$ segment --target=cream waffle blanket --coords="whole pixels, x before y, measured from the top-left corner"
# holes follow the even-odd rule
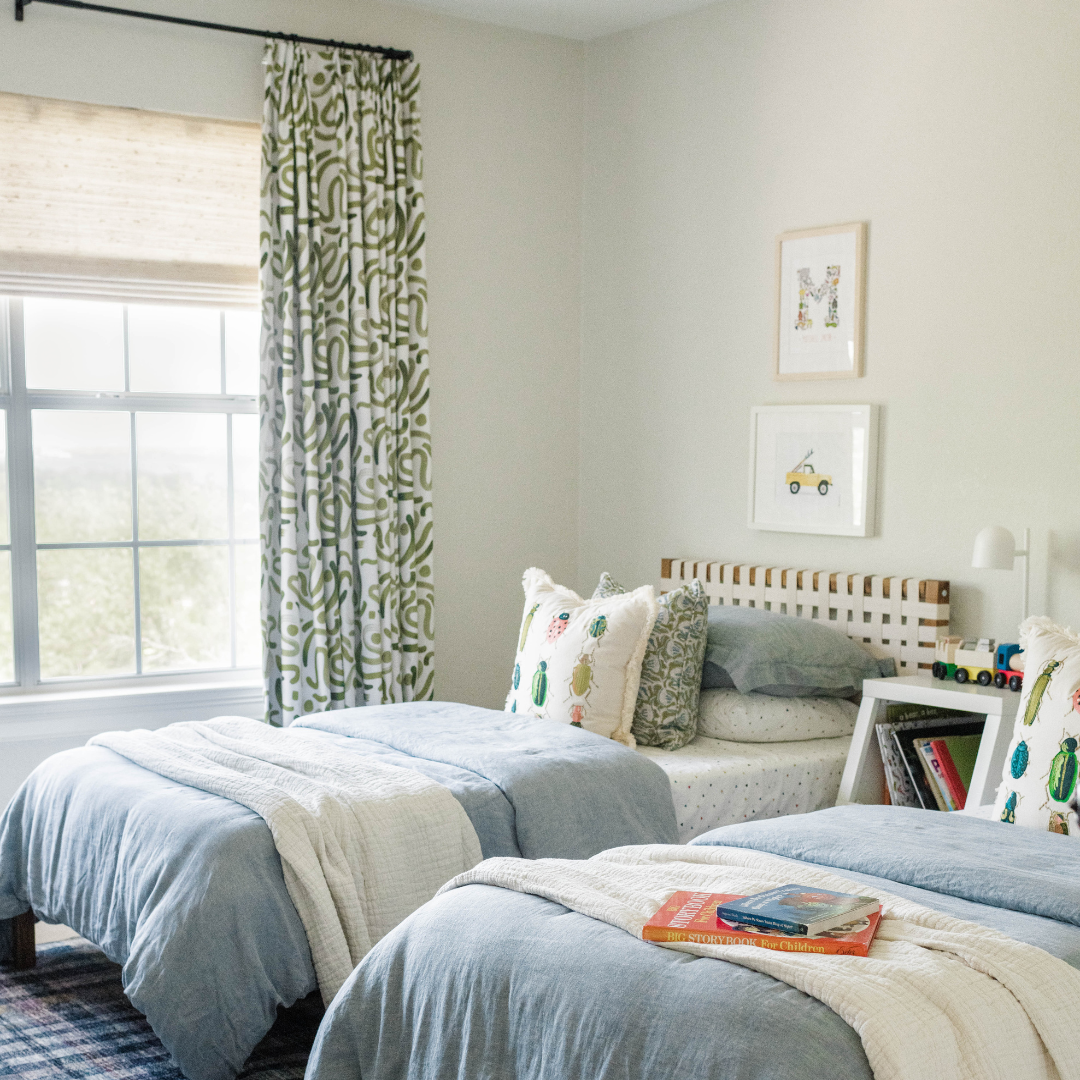
[[[328,1005],[357,963],[382,936],[434,895],[443,883],[482,860],[479,840],[465,811],[447,789],[417,772],[363,758],[309,732],[278,729],[248,718],[222,717],[208,721],[177,723],[155,731],[110,732],[92,738],[89,744],[103,746],[164,777],[240,803],[261,816],[270,829],[281,860],[286,885],[306,932],[323,1002]]]
[[[586,861],[490,859],[445,885],[442,891],[476,882],[534,894],[620,928],[640,939],[643,926],[675,890],[749,894],[793,882],[842,892],[877,895],[883,901],[883,917],[868,958],[779,952],[758,947],[668,943],[665,947],[725,960],[771,975],[828,1005],[859,1034],[876,1080],[1079,1080],[1080,1052],[1073,1015],[1080,998],[1080,972],[1037,947],[1014,941],[999,932],[967,922],[800,863],[740,848],[656,846],[615,848]]]

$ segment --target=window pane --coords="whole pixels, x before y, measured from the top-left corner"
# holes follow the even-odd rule
[[[37,543],[57,543],[131,540],[131,519],[130,413],[106,412],[34,410],[32,418]]]
[[[238,667],[257,667],[261,665],[260,589],[260,552],[258,544],[242,544],[235,547],[236,587],[236,661]]]
[[[220,314],[216,309],[172,306],[131,305],[128,309],[128,343],[130,386],[131,391],[175,392],[209,394],[221,394],[221,345]]]
[[[26,385],[34,389],[100,390],[124,391],[124,375],[123,307],[119,304],[101,302],[26,298],[23,302]]]
[[[228,538],[226,416],[222,414],[148,413],[137,413],[137,454],[139,539],[171,540],[192,539],[224,539]]]
[[[6,433],[7,419],[7,411],[0,411],[0,543],[6,544],[10,542],[8,488],[7,449],[7,437]]]
[[[229,310],[224,313],[226,349],[226,394],[257,396],[259,391],[260,314],[256,311]]]
[[[37,556],[41,670],[42,678],[121,675],[135,672],[134,597],[131,549],[75,549],[39,551]]]
[[[259,536],[258,469],[259,417],[251,414],[237,414],[232,417],[233,432],[234,508],[235,512],[234,525],[236,539],[254,539]]]
[[[11,598],[11,557],[9,551],[0,552],[0,682],[14,682],[13,642],[13,624]]]
[[[230,666],[228,547],[140,548],[140,583],[143,672],[153,671]]]

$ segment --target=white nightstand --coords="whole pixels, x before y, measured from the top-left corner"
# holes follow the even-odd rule
[[[862,700],[854,734],[841,781],[837,805],[852,803],[880,804],[885,801],[885,780],[875,728],[878,722],[886,720],[886,706],[891,702],[915,703],[969,712],[985,716],[986,720],[965,808],[972,809],[993,801],[1012,735],[1021,692],[938,680],[927,674],[864,680]]]

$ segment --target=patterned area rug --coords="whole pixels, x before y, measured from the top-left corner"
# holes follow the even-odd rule
[[[79,941],[38,947],[37,968],[27,972],[0,971],[0,1077],[19,1077],[24,1080],[70,1080],[81,1076],[113,1080],[184,1080],[144,1018],[127,1000],[121,988],[120,968],[87,942]],[[257,1047],[240,1075],[243,1080],[302,1080],[309,1051],[322,1016],[322,1003],[317,993],[281,1013],[273,1029]]]

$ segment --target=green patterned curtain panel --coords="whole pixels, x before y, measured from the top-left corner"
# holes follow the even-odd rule
[[[419,66],[347,50],[311,51],[288,42],[267,44],[263,138],[261,216],[262,360],[260,402],[262,607],[268,722],[280,726],[303,714],[336,708],[431,698],[433,685],[432,511],[424,209],[419,113]]]

